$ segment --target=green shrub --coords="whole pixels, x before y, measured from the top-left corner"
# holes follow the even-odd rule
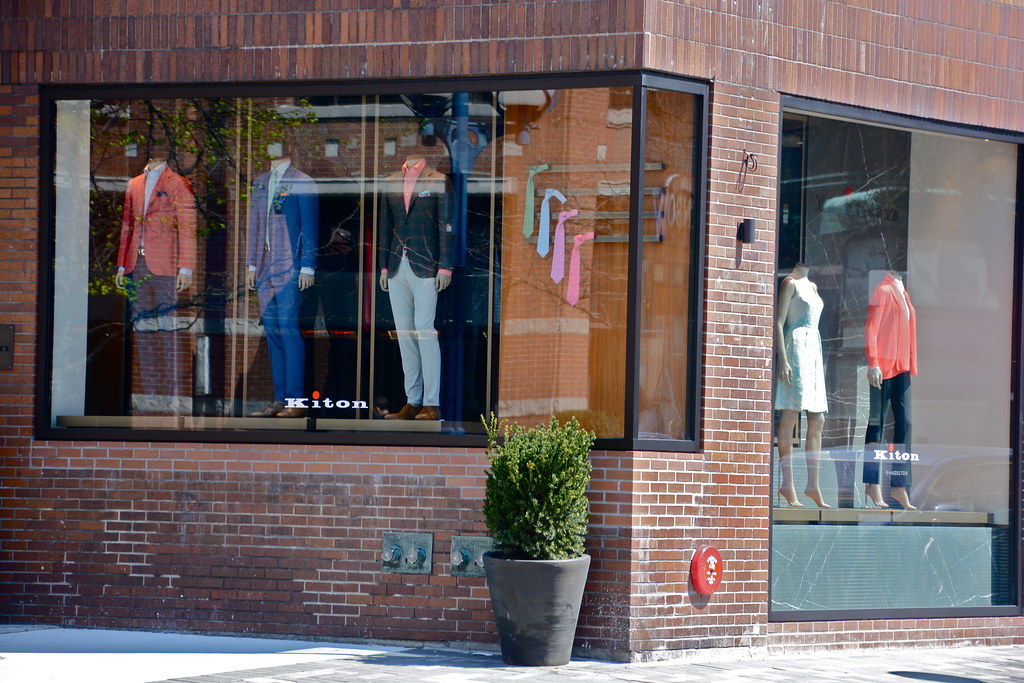
[[[489,420],[483,420],[488,436],[487,454],[490,461],[483,508],[487,526],[499,553],[508,559],[570,559],[584,555],[584,538],[588,530],[589,502],[585,495],[591,472],[589,453],[596,435],[582,428],[574,417],[562,425],[554,416],[549,423],[527,428],[500,421],[492,414]]]

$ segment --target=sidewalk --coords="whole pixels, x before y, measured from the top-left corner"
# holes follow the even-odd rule
[[[497,653],[251,638],[35,627],[0,626],[0,683],[148,683],[170,681],[178,683],[343,683],[367,681],[417,683],[479,683],[495,681],[527,681],[531,683],[606,682],[620,683],[741,682],[797,681],[801,683],[869,683],[928,681],[943,683],[996,683],[1024,680],[1024,646],[838,652],[834,654],[752,656],[745,651],[697,652],[688,657],[663,662],[627,664],[575,658],[568,666],[553,668],[506,668]]]

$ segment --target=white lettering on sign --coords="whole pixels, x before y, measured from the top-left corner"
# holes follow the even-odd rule
[[[369,409],[368,402],[362,400],[334,399],[328,398],[320,398],[318,392],[314,398],[285,398],[286,408],[298,408],[302,409],[311,408],[363,409]]]
[[[920,458],[918,453],[902,452],[895,448],[891,443],[888,450],[878,449],[874,451],[875,457],[873,459],[883,461],[901,461],[918,462]]]

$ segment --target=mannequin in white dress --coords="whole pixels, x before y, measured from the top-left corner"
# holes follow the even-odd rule
[[[802,507],[794,483],[792,459],[793,436],[801,410],[807,414],[807,431],[804,451],[807,465],[807,483],[803,493],[818,507],[831,508],[822,497],[819,485],[821,439],[827,405],[821,344],[818,326],[823,304],[816,287],[808,278],[809,268],[798,262],[792,272],[781,283],[776,317],[777,383],[775,408],[781,411],[777,434],[781,479],[778,492],[791,507]]]

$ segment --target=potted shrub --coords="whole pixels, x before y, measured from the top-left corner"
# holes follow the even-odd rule
[[[489,462],[483,511],[495,548],[484,556],[484,566],[505,664],[553,666],[569,663],[584,588],[591,558],[585,553],[584,540],[589,525],[589,502],[585,495],[592,469],[589,456],[596,434],[583,429],[574,418],[561,424],[554,416],[548,423],[526,428],[500,421],[493,415],[484,422],[488,439],[487,453]]]

